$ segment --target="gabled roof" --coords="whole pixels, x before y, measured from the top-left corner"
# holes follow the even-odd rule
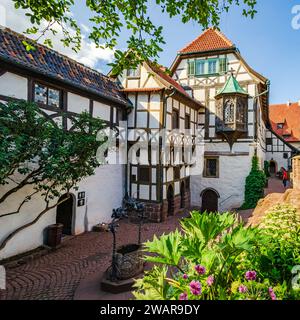
[[[241,94],[248,95],[248,93],[241,87],[239,83],[233,75],[232,73],[231,76],[230,76],[221,90],[217,92],[217,96],[223,94]]]
[[[276,132],[279,136],[283,137],[284,140],[288,142],[300,142],[300,107],[299,103],[292,103],[290,104],[282,104],[270,105],[269,110],[269,116],[272,128],[274,132]],[[278,130],[277,124],[283,124],[283,128]]]
[[[235,48],[234,44],[224,35],[221,32],[214,28],[210,28],[206,30],[203,33],[190,43],[178,52],[182,54],[186,53],[203,52],[204,52],[217,50]]]
[[[24,68],[50,78],[57,80],[107,99],[119,104],[128,105],[125,95],[120,91],[118,85],[108,77],[86,66],[47,47],[40,44],[34,44],[36,50],[27,51],[22,41],[33,42],[30,39],[7,28],[0,28],[0,60],[13,64],[18,67]]]
[[[170,89],[174,88],[177,93],[178,93],[186,99],[187,99],[195,105],[197,105],[198,109],[203,106],[200,101],[197,100],[191,97],[181,85],[177,82],[169,75],[166,72],[166,68],[162,66],[160,66],[148,61],[146,64],[153,73],[157,75],[160,81],[161,82]]]

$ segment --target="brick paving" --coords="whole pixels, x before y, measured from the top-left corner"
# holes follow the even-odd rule
[[[44,256],[36,258],[20,266],[7,270],[7,287],[6,291],[0,290],[0,300],[71,300],[81,280],[94,273],[102,274],[110,264],[112,248],[112,235],[108,232],[88,232],[63,242],[61,248]],[[152,239],[154,234],[159,235],[163,233],[167,233],[179,227],[179,220],[180,216],[168,217],[167,221],[163,223],[148,223],[143,226],[143,241]],[[117,233],[117,245],[133,243],[137,243],[138,231],[138,226],[124,221],[120,221],[120,226]]]

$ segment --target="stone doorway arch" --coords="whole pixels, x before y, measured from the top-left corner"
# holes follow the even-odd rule
[[[168,189],[167,190],[167,195],[168,211],[168,216],[173,216],[174,214],[174,190],[172,185],[169,185]]]
[[[210,188],[203,190],[200,196],[201,196],[202,200],[201,211],[203,212],[207,211],[208,212],[218,212],[218,200],[220,196],[218,192],[216,190]]]

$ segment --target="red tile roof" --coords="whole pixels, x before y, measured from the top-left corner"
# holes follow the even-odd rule
[[[282,104],[270,105],[269,110],[269,116],[271,124],[273,131],[283,138],[286,142],[300,142],[300,106],[298,102],[296,103],[291,103],[290,105],[286,104]],[[278,130],[277,124],[283,124],[283,128]]]
[[[206,30],[205,30],[202,34],[190,43],[185,47],[178,52],[182,53],[203,52],[224,49],[228,49],[233,48],[235,47],[233,43],[224,35],[219,31],[214,28],[210,28]]]

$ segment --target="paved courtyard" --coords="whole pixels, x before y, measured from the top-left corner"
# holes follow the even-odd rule
[[[73,238],[64,242],[61,248],[56,251],[30,261],[23,265],[7,270],[7,291],[0,291],[0,300],[14,299],[27,300],[43,300],[47,299],[64,300],[71,300],[81,280],[95,273],[102,274],[110,264],[112,248],[112,235],[108,232],[88,232]],[[159,235],[163,233],[167,233],[179,227],[179,216],[174,217],[169,217],[167,221],[160,224],[152,223],[148,223],[143,226],[143,241],[153,238],[154,234]],[[126,221],[121,221],[117,236],[117,244],[137,243],[138,229],[137,225],[131,224]]]

